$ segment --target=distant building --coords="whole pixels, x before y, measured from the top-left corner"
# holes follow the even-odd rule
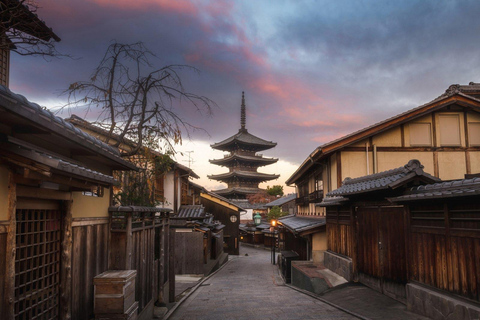
[[[293,193],[279,198],[269,203],[265,204],[265,208],[266,206],[269,212],[272,207],[276,206],[280,207],[281,211],[290,214],[296,214],[297,212],[297,206],[295,202],[296,198],[296,193]]]
[[[211,175],[208,178],[226,183],[228,188],[212,191],[218,194],[229,199],[245,199],[248,194],[255,194],[263,190],[257,186],[262,182],[277,179],[280,175],[272,174],[268,174],[257,172],[258,167],[273,164],[279,160],[275,158],[266,158],[256,152],[270,149],[276,146],[276,143],[259,138],[249,133],[246,128],[246,111],[244,94],[242,91],[241,120],[241,127],[238,133],[220,142],[216,143],[210,146],[214,149],[230,152],[221,159],[210,160],[210,163],[226,167],[230,170],[226,173]]]

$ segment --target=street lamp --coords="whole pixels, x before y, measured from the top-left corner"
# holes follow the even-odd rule
[[[272,235],[272,246],[271,252],[272,256],[271,261],[272,259],[272,264],[275,265],[275,241],[276,243],[275,236],[275,230],[277,223],[277,222],[274,218],[273,220],[272,218],[271,223],[270,231]]]
[[[258,212],[254,215],[253,220],[254,218],[254,223],[256,226],[260,225],[261,221],[261,216]]]

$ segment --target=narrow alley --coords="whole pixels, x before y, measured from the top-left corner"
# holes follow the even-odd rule
[[[232,261],[206,281],[172,313],[168,320],[189,319],[356,319],[355,317],[320,301],[285,286],[275,266],[270,263],[270,251],[243,246],[239,257],[231,257]]]

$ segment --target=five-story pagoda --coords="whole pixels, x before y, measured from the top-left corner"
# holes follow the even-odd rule
[[[273,164],[279,160],[275,158],[266,158],[256,152],[269,149],[276,147],[276,143],[259,138],[249,133],[246,128],[246,120],[245,99],[243,91],[242,93],[241,116],[241,127],[238,133],[220,142],[210,145],[214,149],[230,152],[221,159],[210,160],[210,163],[226,167],[230,170],[226,173],[208,176],[209,178],[226,183],[228,188],[212,191],[229,199],[245,199],[248,194],[255,194],[263,190],[257,186],[262,182],[277,179],[280,175],[273,174],[269,174],[257,172],[257,167]]]

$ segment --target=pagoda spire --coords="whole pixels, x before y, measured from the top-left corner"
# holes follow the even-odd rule
[[[245,131],[246,129],[246,111],[245,100],[244,93],[242,90],[242,96],[241,113],[241,131]]]

